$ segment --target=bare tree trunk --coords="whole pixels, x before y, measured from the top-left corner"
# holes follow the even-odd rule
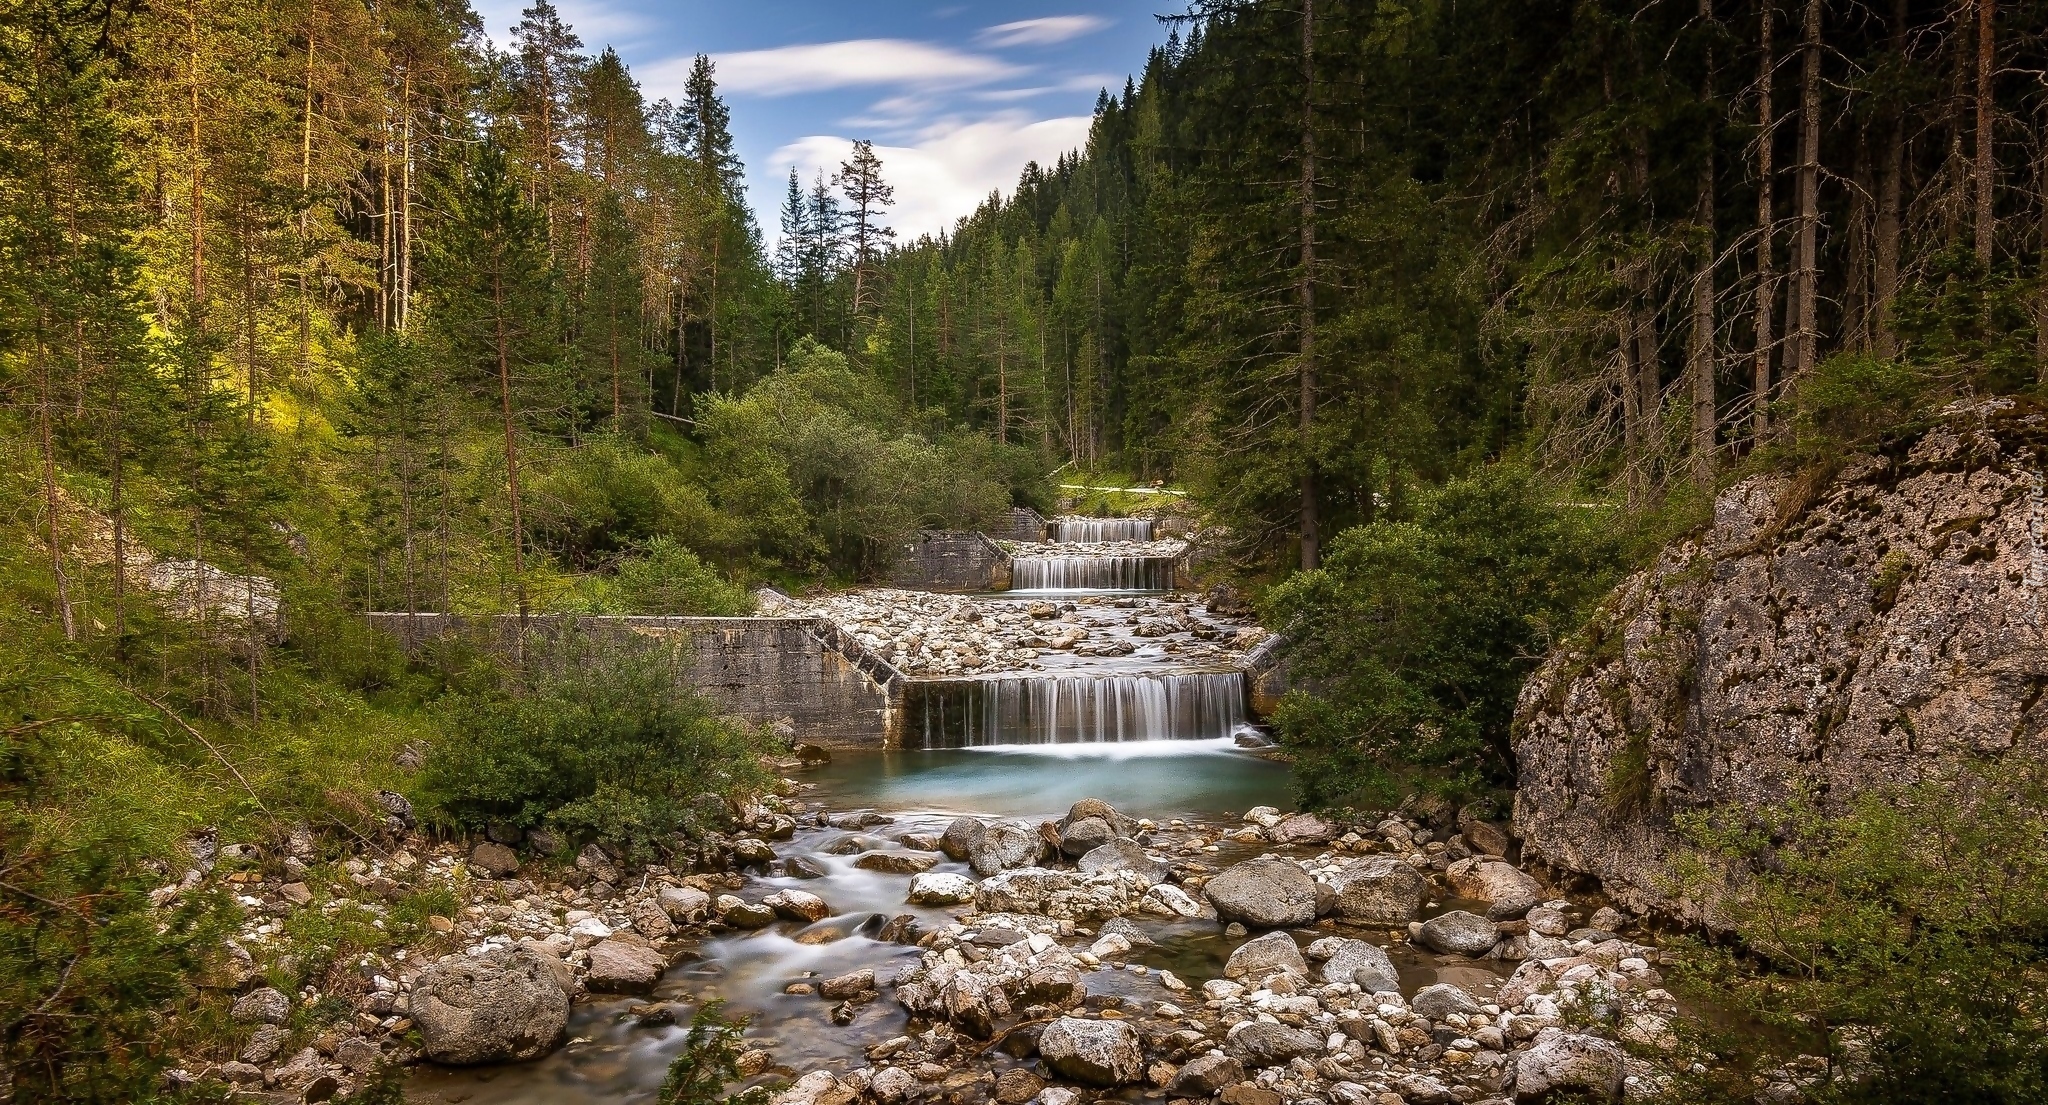
[[[1753,437],[1760,442],[1769,431],[1769,403],[1772,391],[1772,364],[1774,333],[1772,318],[1772,300],[1776,291],[1773,244],[1775,212],[1774,183],[1774,144],[1775,138],[1773,25],[1773,0],[1765,0],[1760,9],[1758,102],[1759,118],[1757,157],[1758,198],[1756,264],[1756,294],[1754,314],[1753,412]]]
[[[515,577],[515,590],[520,626],[520,661],[524,665],[525,635],[529,614],[523,544],[524,535],[513,402],[510,375],[510,355],[507,331],[502,275],[493,273],[493,296],[497,363],[500,387],[501,409],[512,530],[511,539]]]
[[[310,371],[311,311],[307,268],[311,265],[309,245],[310,229],[310,161],[314,95],[314,77],[316,36],[309,10],[302,113],[299,232],[299,269],[297,277],[299,307],[298,328],[299,349],[298,364],[299,375],[303,378]]]
[[[51,361],[53,357],[44,336],[46,320],[39,311],[37,333],[30,341],[38,369],[38,392],[37,417],[43,487],[46,509],[46,539],[63,632],[67,640],[77,641],[78,635],[60,532],[61,500],[57,482],[53,427],[54,385]]]
[[[1974,246],[1978,264],[1988,271],[1993,259],[1995,225],[1994,196],[1995,29],[1995,0],[1977,0],[1977,46],[1975,122],[1975,193]]]
[[[409,326],[409,298],[412,275],[411,259],[412,251],[411,199],[413,194],[413,113],[411,101],[412,69],[408,60],[402,82],[399,211],[397,239],[396,315],[398,332],[405,333]]]
[[[1811,372],[1817,360],[1818,335],[1818,233],[1820,220],[1818,202],[1820,146],[1820,97],[1822,34],[1824,0],[1807,0],[1803,32],[1801,104],[1800,117],[1800,164],[1797,176],[1799,219],[1795,284],[1798,298],[1798,326],[1792,374],[1796,379]]]
[[[1316,349],[1316,191],[1317,177],[1314,96],[1316,75],[1314,0],[1303,0],[1300,60],[1302,83],[1299,202],[1300,272],[1298,291],[1299,311],[1299,413],[1303,469],[1300,492],[1300,557],[1302,571],[1318,569],[1320,560],[1318,472],[1313,450],[1315,413],[1318,396]]]
[[[1718,421],[1715,339],[1715,160],[1711,133],[1699,171],[1696,216],[1703,237],[1701,262],[1694,281],[1688,368],[1691,379],[1692,432],[1691,449],[1695,483],[1705,491],[1714,483]],[[1711,102],[1714,90],[1713,60],[1710,48],[1703,80],[1702,102]],[[1712,22],[1712,0],[1700,0],[1699,14],[1703,23]]]
[[[1891,316],[1899,284],[1905,151],[1907,141],[1904,109],[1895,101],[1887,109],[1888,133],[1879,175],[1874,256],[1873,303],[1875,345],[1878,355],[1888,359],[1898,356],[1898,343]],[[1907,44],[1908,0],[1894,0],[1890,31],[1891,49],[1895,60],[1903,64]]]
[[[1847,274],[1842,329],[1843,345],[1860,352],[1868,350],[1873,344],[1872,324],[1873,320],[1870,273],[1871,168],[1869,135],[1866,127],[1859,125],[1851,175],[1848,226]]]

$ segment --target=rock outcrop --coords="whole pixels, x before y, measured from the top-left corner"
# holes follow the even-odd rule
[[[1830,809],[1873,787],[1939,780],[1968,762],[2048,752],[2048,540],[2048,418],[2000,400],[1951,410],[1914,441],[1833,469],[1749,478],[1722,493],[1707,532],[1666,549],[1654,566],[1620,585],[1575,642],[1553,655],[1523,689],[1514,735],[1520,782],[1515,821],[1528,859],[1599,877],[1609,894],[1634,910],[1665,910],[1689,921],[1717,924],[1709,908],[1669,891],[1671,860],[1685,846],[1673,819],[1688,810],[1756,810],[1808,792]]]

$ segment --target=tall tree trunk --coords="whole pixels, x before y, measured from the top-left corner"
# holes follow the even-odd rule
[[[1847,278],[1843,302],[1842,338],[1845,346],[1860,352],[1871,348],[1873,316],[1870,287],[1871,199],[1873,188],[1871,177],[1871,146],[1867,127],[1858,123],[1850,187],[1850,204],[1848,222]]]
[[[43,489],[46,509],[46,539],[62,629],[67,640],[77,641],[78,635],[61,537],[61,504],[54,447],[53,408],[56,401],[52,362],[54,358],[45,337],[48,322],[45,311],[39,309],[35,335],[30,339],[32,354],[36,360],[38,385],[37,419]]]
[[[1904,107],[1894,98],[1885,111],[1888,129],[1879,176],[1874,250],[1873,303],[1875,347],[1879,356],[1889,359],[1897,356],[1899,349],[1893,321],[1893,309],[1899,285],[1903,208],[1903,185],[1907,139]],[[1908,0],[1894,0],[1889,35],[1894,62],[1904,65],[1907,47]]]
[[[1818,203],[1821,119],[1820,114],[1822,32],[1824,0],[1807,0],[1803,32],[1800,126],[1800,163],[1797,180],[1799,228],[1795,283],[1798,300],[1798,326],[1792,374],[1796,378],[1809,374],[1817,360],[1818,336],[1818,234],[1820,217]]]
[[[516,599],[521,632],[520,661],[524,664],[524,642],[529,613],[523,545],[524,535],[514,411],[510,373],[510,355],[502,274],[494,273],[492,282],[495,323],[495,346],[500,389],[502,423],[512,530],[511,539],[514,566]]]
[[[1994,158],[1995,68],[1995,0],[1977,0],[1975,139],[1975,194],[1974,249],[1979,264],[1988,272],[1993,259],[1995,226],[1994,193],[1995,162]]]
[[[311,261],[309,245],[311,204],[310,195],[310,162],[314,97],[315,46],[317,36],[309,9],[303,92],[299,209],[298,324],[298,373],[302,379],[310,371],[311,322],[308,271]]]
[[[1302,82],[1299,203],[1300,273],[1298,290],[1299,312],[1299,416],[1303,465],[1299,509],[1301,568],[1305,571],[1319,568],[1320,549],[1317,464],[1314,455],[1314,423],[1318,392],[1316,353],[1316,146],[1314,100],[1316,74],[1314,0],[1303,0],[1300,60]]]
[[[412,67],[408,59],[402,82],[401,109],[400,180],[398,212],[396,299],[397,330],[401,333],[407,332],[409,325],[409,301],[412,278],[412,244],[411,201],[413,193],[413,142]]]
[[[1695,483],[1704,490],[1711,489],[1715,475],[1717,415],[1715,333],[1715,164],[1713,137],[1710,132],[1698,176],[1696,217],[1702,237],[1702,257],[1694,282],[1688,367],[1691,385],[1692,431],[1691,450]],[[1711,45],[1707,53],[1701,102],[1711,103],[1714,92],[1714,69]],[[1700,0],[1699,13],[1702,23],[1712,23],[1712,0]]]
[[[1773,343],[1772,300],[1776,293],[1773,240],[1775,227],[1774,166],[1775,118],[1774,99],[1773,0],[1767,0],[1760,6],[1757,165],[1758,196],[1752,405],[1753,438],[1760,443],[1769,430],[1769,404],[1772,392]]]

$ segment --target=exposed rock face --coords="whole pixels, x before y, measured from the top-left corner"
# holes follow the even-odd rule
[[[1951,412],[1916,441],[1892,455],[1860,458],[1829,477],[1753,477],[1721,494],[1709,532],[1667,549],[1655,565],[1619,586],[1574,645],[1553,655],[1523,689],[1514,739],[1520,779],[1515,818],[1525,857],[1600,877],[1608,893],[1635,912],[1664,909],[1694,922],[1719,923],[1696,901],[1669,898],[1662,880],[1681,845],[1674,815],[1710,807],[1739,810],[1781,803],[1805,788],[1833,808],[1871,787],[1929,780],[1986,757],[2048,755],[2048,497],[2042,473],[2048,458],[2048,419],[2001,400]]]
[[[478,957],[450,957],[423,972],[413,988],[411,1010],[422,1039],[422,1054],[435,1062],[457,1065],[529,1060],[548,1053],[561,1038],[568,1022],[569,999],[551,969],[536,952],[519,950]]]

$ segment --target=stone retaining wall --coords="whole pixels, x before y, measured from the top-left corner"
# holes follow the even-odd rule
[[[831,623],[808,617],[607,617],[535,616],[527,620],[527,633],[548,638],[571,628],[599,638],[632,636],[686,642],[691,652],[687,682],[735,716],[766,725],[787,717],[793,723],[796,740],[840,749],[879,749],[900,744],[903,675]],[[515,650],[520,619],[512,616],[489,617],[431,614],[373,613],[366,616],[373,627],[393,634],[410,651],[431,640],[457,636],[484,637],[489,647],[507,652]]]
[[[987,536],[977,532],[925,531],[900,549],[896,563],[888,582],[897,587],[942,592],[975,592],[1008,590],[1011,585],[1011,557]]]

